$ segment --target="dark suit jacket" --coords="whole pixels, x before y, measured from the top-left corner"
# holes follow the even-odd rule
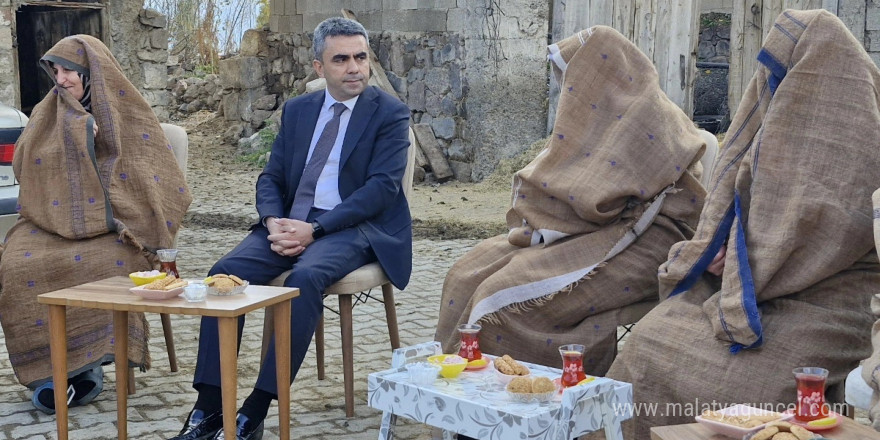
[[[408,130],[410,113],[408,107],[399,100],[370,85],[360,96],[353,110],[342,147],[338,187],[342,202],[316,219],[328,234],[350,227],[357,227],[365,234],[390,281],[399,288],[405,287],[410,278],[412,266],[412,235],[410,211],[401,186],[406,166],[409,143]],[[257,180],[256,207],[261,218],[269,216],[287,217],[306,163],[306,159],[324,95],[324,90],[289,99],[284,105],[279,133],[274,142],[269,161]]]

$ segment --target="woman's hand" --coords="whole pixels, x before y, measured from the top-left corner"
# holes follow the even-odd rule
[[[98,134],[98,126],[95,122],[93,125],[93,134],[94,138],[97,138]]]
[[[717,276],[721,276],[725,265],[726,249],[726,245],[722,245],[718,252],[710,264],[707,268],[707,271]]]

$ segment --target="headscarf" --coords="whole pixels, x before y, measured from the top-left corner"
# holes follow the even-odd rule
[[[88,67],[74,63],[58,56],[46,54],[40,61],[40,65],[49,75],[58,88],[53,68],[57,63],[58,64],[69,70],[76,71],[79,78],[82,84],[83,90],[83,95],[79,100],[80,103],[87,112],[91,113],[91,79]]]

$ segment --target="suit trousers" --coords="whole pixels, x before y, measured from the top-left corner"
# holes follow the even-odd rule
[[[309,245],[304,252],[297,257],[284,257],[271,250],[266,227],[258,226],[234,249],[218,261],[210,270],[210,274],[222,273],[233,274],[254,284],[264,285],[288,269],[294,269],[284,282],[284,286],[300,288],[300,295],[291,301],[291,384],[294,379],[304,359],[323,310],[323,293],[326,288],[363,265],[376,261],[376,257],[365,235],[356,227],[328,234]],[[216,318],[202,317],[197,362],[193,384],[196,389],[202,384],[220,387],[219,338]],[[255,388],[277,396],[274,336],[261,366]],[[243,315],[238,322],[238,341],[239,349],[244,321]]]

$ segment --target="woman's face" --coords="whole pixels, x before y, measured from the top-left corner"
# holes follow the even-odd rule
[[[80,100],[83,96],[84,92],[83,84],[77,72],[76,71],[67,69],[61,65],[55,64],[52,68],[55,74],[55,79],[58,86],[66,89],[76,100]]]

